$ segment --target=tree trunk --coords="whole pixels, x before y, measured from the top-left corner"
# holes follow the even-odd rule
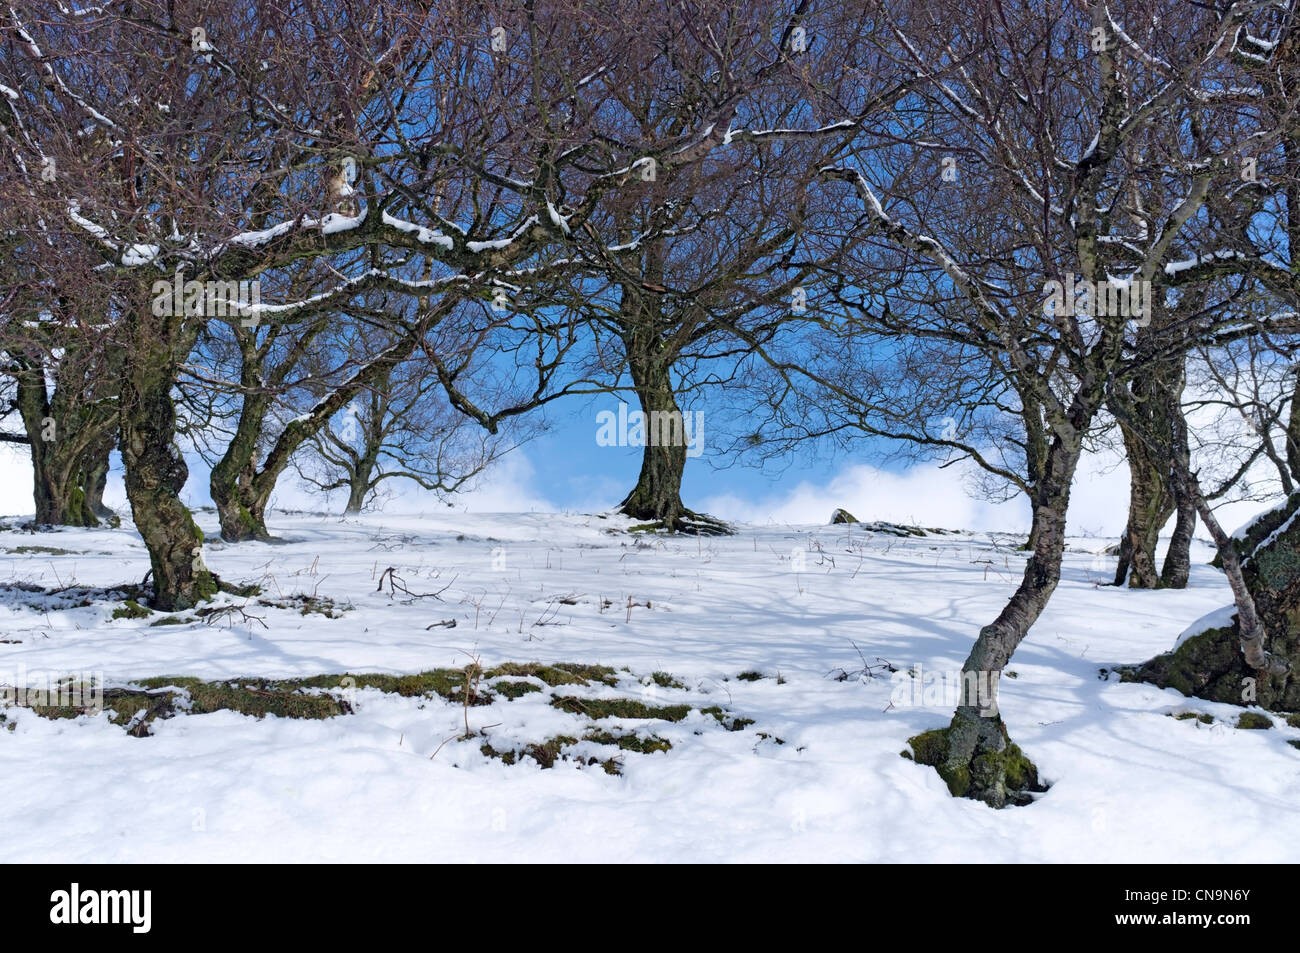
[[[1187,498],[1175,488],[1175,492],[1177,519],[1161,571],[1160,588],[1183,589],[1188,585],[1190,573],[1190,548],[1197,520],[1195,502]]]
[[[47,393],[44,365],[37,363],[25,368],[16,376],[16,402],[28,438],[31,454],[36,525],[86,527],[99,526],[100,519],[88,490],[88,468],[97,464],[105,426],[96,413],[88,409],[60,406],[56,411]],[[103,470],[107,471],[106,450]]]
[[[203,536],[180,497],[189,471],[174,441],[176,417],[172,394],[178,371],[176,352],[189,350],[172,340],[177,331],[167,327],[169,319],[154,317],[145,301],[138,305],[126,321],[130,358],[122,376],[119,402],[121,451],[125,467],[125,484],[136,527],[143,539],[150,556],[154,592],[153,607],[166,612],[189,608],[211,597],[217,590],[217,581],[201,560]]]
[[[1041,614],[1059,582],[1065,543],[1066,517],[1071,487],[1080,454],[1079,440],[1055,438],[1051,444],[1045,474],[1033,490],[1033,548],[1019,586],[996,620],[982,628],[962,671],[965,693],[948,728],[922,733],[910,740],[915,761],[936,767],[952,794],[982,801],[995,808],[1030,803],[1033,793],[1043,791],[1035,766],[1009,738],[997,708],[997,683],[1010,657]],[[975,686],[987,686],[984,698],[977,697]]]
[[[371,481],[377,463],[378,447],[368,441],[368,445],[363,455],[358,458],[354,467],[348,474],[349,496],[344,515],[356,515],[361,513],[372,485]]]
[[[686,432],[671,380],[670,361],[657,340],[645,340],[641,335],[629,335],[626,341],[630,371],[644,421],[645,439],[642,464],[636,485],[618,507],[619,512],[669,531],[718,536],[727,532],[726,524],[685,508],[681,498],[681,486],[687,458]]]
[[[265,513],[276,484],[296,450],[325,426],[332,416],[363,390],[390,375],[395,367],[410,356],[422,339],[424,330],[422,326],[407,330],[401,337],[357,370],[350,379],[330,392],[313,407],[311,413],[292,420],[278,436],[259,467],[256,458],[264,421],[272,400],[256,379],[258,364],[245,358],[241,381],[245,391],[244,402],[236,435],[212,474],[212,495],[221,520],[223,540],[272,540],[266,526]]]
[[[114,511],[105,505],[103,499],[110,467],[110,455],[115,442],[114,436],[110,434],[93,448],[88,454],[83,465],[82,484],[87,507],[100,521],[114,527],[120,526],[120,519]]]
[[[256,457],[257,447],[271,403],[264,395],[245,391],[236,431],[222,456],[213,467],[210,476],[210,494],[218,514],[222,539],[228,542],[269,541],[271,537],[265,523],[265,499],[258,499]]]
[[[683,440],[672,441],[669,431],[672,421],[681,422],[681,417],[667,368],[649,361],[633,361],[633,379],[645,425],[645,441],[641,468],[636,485],[620,505],[620,510],[633,518],[664,523],[666,528],[677,529],[683,515],[687,512],[680,495],[686,460],[686,447]],[[663,427],[658,421],[669,421],[670,427]],[[682,434],[678,425],[677,434]]]
[[[1160,585],[1160,576],[1157,567],[1157,553],[1160,531],[1173,513],[1175,508],[1173,496],[1168,486],[1167,461],[1158,460],[1147,443],[1127,426],[1121,424],[1130,474],[1130,497],[1128,518],[1120,549],[1120,558],[1114,585],[1128,584],[1131,588],[1154,589]]]

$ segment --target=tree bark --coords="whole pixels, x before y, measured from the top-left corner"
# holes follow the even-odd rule
[[[686,511],[680,493],[687,456],[684,442],[660,441],[661,427],[652,425],[652,421],[667,420],[673,417],[680,423],[681,417],[667,367],[650,355],[641,354],[631,360],[632,379],[647,429],[641,468],[636,485],[620,505],[620,510],[633,518],[664,523],[666,528],[676,529]]]
[[[1167,481],[1167,463],[1158,460],[1148,444],[1129,427],[1121,423],[1130,475],[1130,496],[1128,517],[1120,548],[1120,557],[1114,584],[1144,589],[1154,589],[1160,586],[1160,575],[1156,565],[1160,531],[1175,511],[1175,503]]]
[[[83,469],[83,488],[87,505],[91,512],[101,521],[115,527],[120,526],[120,519],[114,511],[105,505],[103,499],[107,484],[107,479],[110,468],[110,455],[116,441],[111,433],[95,445],[87,455]]]
[[[1045,790],[1034,765],[1009,738],[997,708],[997,683],[1009,659],[1041,614],[1059,582],[1065,543],[1066,521],[1071,486],[1080,454],[1080,443],[1075,437],[1053,439],[1044,475],[1033,490],[1033,548],[1017,590],[994,621],[982,628],[961,672],[966,692],[949,726],[911,738],[914,760],[936,767],[952,794],[979,800],[996,808],[1030,803],[1033,793]],[[988,686],[985,698],[975,696],[972,686]]]
[[[265,500],[259,499],[256,484],[256,451],[266,416],[270,409],[270,400],[262,394],[245,392],[235,433],[222,456],[213,467],[210,476],[210,494],[218,514],[222,539],[228,542],[239,542],[252,540],[269,541],[271,537],[265,523]]]
[[[1197,521],[1197,498],[1190,481],[1182,476],[1183,469],[1190,466],[1190,450],[1188,442],[1188,424],[1181,409],[1181,387],[1177,399],[1170,400],[1168,407],[1172,440],[1172,491],[1175,502],[1177,518],[1161,572],[1161,588],[1183,589],[1187,587],[1190,575],[1190,549]]]
[[[356,515],[361,513],[370,487],[371,468],[361,464],[349,477],[349,497],[344,511],[344,515]]]
[[[203,535],[180,498],[189,470],[175,443],[176,415],[172,394],[178,371],[178,354],[188,354],[188,345],[173,339],[183,331],[170,326],[173,320],[153,316],[145,300],[127,317],[125,325],[131,357],[122,375],[119,403],[121,451],[125,467],[125,484],[136,527],[149,551],[154,594],[153,607],[166,612],[190,608],[211,597],[217,590],[217,582],[202,560]]]
[[[687,509],[681,500],[681,486],[687,459],[686,433],[671,378],[671,366],[674,355],[653,335],[638,328],[624,338],[630,372],[645,425],[645,440],[641,467],[636,485],[618,506],[619,512],[669,531],[706,535],[720,535],[728,532],[724,523]]]
[[[106,477],[108,451],[112,446],[111,416],[99,406],[78,406],[59,390],[60,382],[56,379],[54,400],[48,395],[43,362],[32,362],[16,374],[16,402],[28,438],[33,471],[33,492],[36,524],[95,528],[103,517],[116,520],[116,516],[102,507],[102,490],[96,470],[101,464]]]

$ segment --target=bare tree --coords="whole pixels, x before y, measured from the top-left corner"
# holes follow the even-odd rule
[[[0,80],[9,90],[14,134],[5,143],[23,173],[17,224],[38,241],[59,236],[97,254],[124,360],[118,408],[128,498],[151,557],[156,606],[182,608],[211,595],[218,583],[201,560],[201,535],[178,496],[188,470],[176,447],[175,385],[202,326],[215,317],[234,322],[299,320],[377,289],[423,301],[412,324],[398,322],[402,344],[375,359],[395,363],[419,345],[429,324],[455,311],[459,300],[490,289],[494,274],[516,267],[583,222],[603,193],[631,179],[632,169],[592,177],[566,220],[549,214],[548,178],[519,179],[521,149],[540,150],[554,166],[559,131],[534,142],[503,112],[505,103],[548,101],[559,93],[549,72],[534,69],[543,58],[592,69],[574,49],[548,46],[548,37],[515,30],[526,68],[498,71],[490,15],[478,4],[309,4],[295,17],[260,4],[238,3],[215,23],[203,7],[159,2],[71,11],[57,3],[30,4],[8,11]],[[310,258],[336,279],[307,298],[223,310],[222,291],[210,309],[205,290],[261,279]],[[339,392],[319,412],[326,420],[351,397]],[[459,225],[436,210],[433,196],[452,194],[444,214],[463,216]],[[158,284],[181,286],[179,302]]]
[[[904,427],[896,403],[854,393],[824,375],[817,384],[846,403],[868,430],[965,454],[1027,491],[1032,510],[1030,549],[1021,583],[996,619],[982,628],[962,671],[967,691],[948,728],[913,739],[918,759],[936,766],[953,792],[997,805],[1026,802],[1039,784],[1032,763],[1012,744],[996,707],[996,679],[1045,607],[1059,580],[1071,486],[1085,441],[1098,425],[1115,379],[1131,365],[1135,329],[1153,320],[1155,279],[1179,251],[1189,222],[1205,212],[1212,189],[1236,178],[1236,156],[1278,132],[1257,125],[1222,123],[1217,114],[1249,111],[1251,94],[1224,82],[1225,52],[1237,40],[1250,9],[1240,4],[1225,12],[1150,2],[1119,14],[1099,2],[1070,9],[984,9],[973,20],[942,4],[889,13],[888,41],[898,61],[928,80],[901,109],[894,136],[865,143],[860,161],[825,173],[850,184],[861,208],[860,243],[846,286],[859,292],[854,322],[862,335],[928,340],[953,353],[970,352],[995,373],[996,402],[1022,424],[1023,468],[1017,473],[988,459],[982,447],[940,432],[928,421]],[[1158,176],[1165,187],[1137,203],[1133,186]],[[1195,136],[1201,122],[1228,135]]]
[[[381,487],[391,480],[406,480],[441,497],[455,492],[507,449],[502,437],[490,435],[447,404],[439,381],[425,375],[418,360],[392,368],[363,391],[338,415],[315,435],[306,451],[295,459],[296,467],[301,478],[323,491],[346,490],[345,514],[358,514],[373,500]]]

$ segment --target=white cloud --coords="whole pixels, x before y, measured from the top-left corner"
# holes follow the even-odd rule
[[[973,463],[941,469],[937,464],[920,464],[898,473],[867,465],[854,465],[822,482],[805,480],[790,489],[781,489],[757,499],[726,492],[697,501],[701,510],[724,519],[757,523],[820,523],[828,521],[834,508],[842,507],[864,522],[877,520],[958,529],[1028,532],[1030,517],[1029,503],[1022,495],[1004,503],[994,503],[971,496],[969,489]],[[1122,534],[1127,517],[1129,474],[1120,455],[1113,453],[1084,455],[1072,491],[1068,522],[1070,534],[1115,537]],[[1229,530],[1269,505],[1246,502],[1225,505],[1218,510],[1221,521]],[[1199,524],[1198,535],[1205,535]]]

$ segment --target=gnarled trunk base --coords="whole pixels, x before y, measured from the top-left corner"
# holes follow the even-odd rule
[[[1000,716],[984,717],[975,708],[959,708],[948,727],[926,732],[909,739],[912,760],[935,768],[953,796],[979,800],[995,808],[1027,805],[1033,801],[1033,795],[1048,789],[1039,779],[1037,768],[1010,739]]]

